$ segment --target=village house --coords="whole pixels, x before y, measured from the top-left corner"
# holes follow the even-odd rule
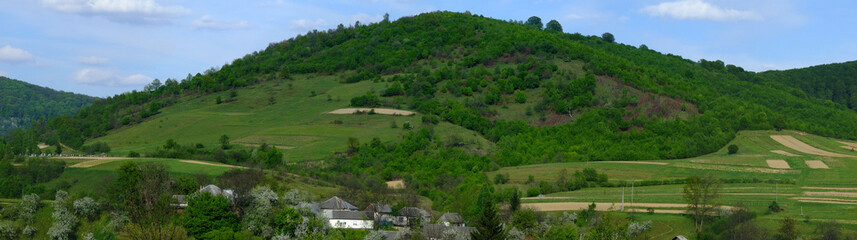
[[[201,188],[196,192],[188,196],[186,195],[172,195],[174,202],[170,205],[178,209],[179,213],[188,206],[187,198],[191,197],[191,198],[205,192],[209,193],[213,196],[222,196],[226,198],[232,204],[235,197],[235,194],[233,190],[229,189],[224,190],[212,184],[213,185],[208,185]]]
[[[464,219],[463,218],[460,214],[447,212],[442,215],[438,218],[437,223],[448,227],[450,226],[465,227]]]
[[[395,216],[392,215],[392,209],[389,205],[380,203],[372,203],[367,206],[364,210],[365,213],[373,218],[377,225],[389,226],[393,223]]]
[[[324,216],[329,219],[330,225],[335,228],[364,229],[372,229],[374,226],[374,219],[367,216],[366,212],[358,211],[358,208],[342,199],[336,196],[335,196],[327,200],[318,204],[318,207]]]

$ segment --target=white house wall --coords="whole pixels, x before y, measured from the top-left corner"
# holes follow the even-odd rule
[[[373,229],[373,221],[371,220],[354,220],[334,219],[330,219],[329,221],[331,226],[334,228],[358,229]]]

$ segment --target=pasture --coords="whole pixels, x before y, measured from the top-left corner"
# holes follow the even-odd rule
[[[759,179],[761,183],[724,183],[721,192],[720,203],[725,206],[745,206],[760,215],[758,221],[776,222],[787,216],[800,220],[810,220],[801,227],[809,229],[817,221],[835,220],[849,224],[857,224],[857,185],[854,181],[857,176],[857,153],[851,152],[842,141],[793,131],[741,131],[731,143],[740,147],[737,154],[728,154],[726,147],[714,153],[689,159],[663,160],[644,162],[587,162],[553,163],[502,168],[485,174],[490,178],[497,174],[509,175],[508,184],[497,184],[498,189],[515,187],[522,191],[534,185],[527,182],[532,175],[536,183],[543,180],[554,184],[562,169],[566,169],[570,177],[575,171],[591,168],[607,175],[612,183],[686,178],[690,176],[702,176],[709,175],[721,179]],[[620,209],[624,198],[625,211],[647,212],[650,208],[656,212],[669,213],[683,213],[683,184],[665,185],[625,187],[606,187],[585,188],[577,191],[555,192],[539,197],[523,198],[523,206],[551,206],[543,211],[573,209],[582,203],[600,203],[599,209],[604,208]],[[778,213],[767,213],[768,206],[775,201],[785,210]],[[771,179],[792,179],[796,184],[781,184],[763,183]],[[663,226],[656,231],[666,231]]]
[[[200,143],[208,149],[220,148],[220,135],[227,135],[233,148],[248,148],[263,144],[274,145],[282,151],[286,161],[296,162],[321,159],[329,156],[333,153],[346,151],[348,137],[357,137],[362,144],[378,136],[382,142],[394,142],[407,132],[403,127],[406,122],[415,128],[423,127],[421,114],[405,114],[387,115],[379,113],[412,113],[408,111],[376,110],[379,114],[330,114],[336,110],[349,107],[351,98],[365,94],[367,89],[378,94],[387,87],[387,83],[383,81],[377,83],[370,81],[348,84],[339,83],[342,76],[322,76],[300,75],[291,80],[273,80],[236,90],[236,97],[232,98],[229,91],[202,96],[197,95],[185,96],[180,103],[162,109],[160,113],[138,124],[127,126],[109,132],[106,136],[87,141],[87,143],[106,142],[112,149],[111,156],[123,156],[132,151],[145,154],[163,146],[167,139],[173,139],[183,145]],[[475,148],[484,149],[491,148],[493,144],[472,131],[443,121],[433,128],[444,139],[454,136]],[[223,103],[215,104],[218,97],[224,99]],[[402,104],[395,107],[403,110],[407,106]]]

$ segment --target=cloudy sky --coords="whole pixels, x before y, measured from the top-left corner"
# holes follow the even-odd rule
[[[464,11],[504,20],[524,20],[533,15],[541,17],[545,23],[554,18],[561,23],[565,31],[593,35],[611,31],[619,42],[632,45],[644,44],[660,52],[676,54],[691,59],[718,59],[755,71],[796,68],[827,63],[857,60],[857,31],[851,30],[857,19],[852,11],[857,8],[857,1],[741,0],[640,0],[618,1],[590,0],[565,1],[557,0],[516,1],[512,0],[482,1],[362,0],[326,0],[310,1],[276,0],[217,1],[207,0],[1,0],[0,8],[0,75],[56,89],[103,97],[138,89],[155,79],[178,78],[229,62],[244,55],[265,48],[270,42],[277,42],[311,30],[332,28],[341,23],[345,24],[378,22],[386,12],[394,19],[435,10]]]

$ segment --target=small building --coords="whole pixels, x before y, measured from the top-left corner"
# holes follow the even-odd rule
[[[678,235],[673,238],[671,239],[674,240],[688,240],[685,236],[681,235]]]
[[[332,213],[340,211],[357,211],[358,208],[342,199],[337,196],[335,196],[317,205],[322,212],[324,216],[330,219],[333,219]]]
[[[364,210],[365,213],[373,218],[377,225],[392,225],[395,217],[392,214],[392,209],[389,205],[380,203],[372,203],[367,206]]]
[[[229,189],[224,190],[212,184],[213,185],[208,185],[201,188],[196,192],[192,194],[188,195],[172,195],[173,201],[170,206],[177,208],[179,212],[182,212],[188,205],[187,201],[189,197],[191,198],[207,192],[213,196],[222,196],[226,198],[232,204],[235,197],[235,194],[233,190]]]
[[[470,239],[470,235],[476,229],[472,227],[450,226],[446,226],[442,224],[427,224],[423,226],[423,230],[422,235],[428,240],[439,240],[443,239],[444,233],[448,231],[455,231],[460,233],[466,236]]]
[[[464,227],[465,225],[463,217],[460,214],[447,212],[442,215],[437,220],[438,224],[442,224],[447,227],[451,226],[455,226]]]
[[[354,229],[371,230],[374,226],[374,220],[368,217],[365,212],[359,211],[331,211],[331,217],[329,220],[330,225],[335,228]]]
[[[397,226],[411,226],[415,224],[424,223],[429,223],[431,216],[428,212],[422,209],[414,207],[405,207],[400,209],[397,216],[394,219],[393,224]]]

